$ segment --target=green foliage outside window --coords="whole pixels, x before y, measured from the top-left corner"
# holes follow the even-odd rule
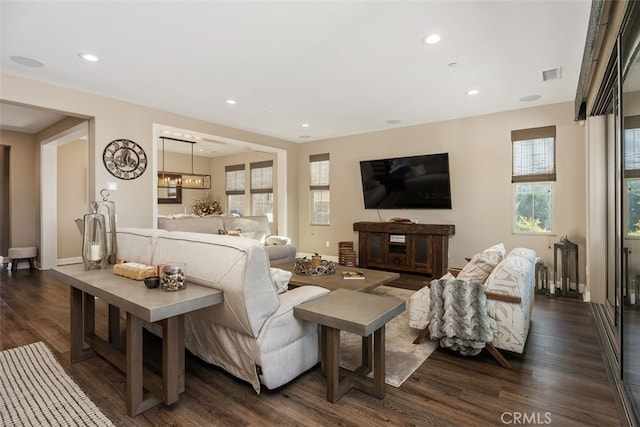
[[[627,234],[630,236],[635,236],[640,237],[640,179],[628,180],[628,227]]]
[[[521,232],[546,233],[551,231],[552,220],[551,209],[551,183],[524,183],[515,185],[515,219],[516,217],[515,232]]]

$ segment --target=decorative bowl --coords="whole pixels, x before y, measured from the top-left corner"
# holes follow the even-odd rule
[[[314,261],[312,265],[312,259],[302,258],[297,258],[294,263],[294,273],[302,275],[313,275],[318,276],[334,274],[336,271],[334,263],[332,261],[324,260],[320,261],[319,265],[315,266],[315,268],[313,264],[317,264],[317,261]]]
[[[158,276],[153,276],[145,278],[144,279],[144,283],[146,287],[151,289],[156,288],[159,286],[160,282],[160,277]]]

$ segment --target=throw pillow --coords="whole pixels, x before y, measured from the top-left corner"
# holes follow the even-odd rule
[[[290,239],[286,237],[278,236],[268,236],[266,240],[266,244],[269,245],[285,245],[290,243]]]
[[[500,254],[501,255],[501,259],[504,259],[506,256],[506,251],[505,247],[503,243],[501,243],[490,247],[484,250],[483,253],[496,252]]]
[[[219,229],[218,232],[219,235],[227,235],[229,234],[226,230],[222,229]]]
[[[458,280],[463,280],[478,283],[484,283],[495,267],[502,261],[503,257],[499,252],[495,251],[488,251],[490,252],[477,254],[466,264],[460,272],[457,277]]]
[[[288,289],[288,285],[289,281],[292,276],[292,273],[288,271],[282,269],[270,267],[270,271],[271,277],[275,287],[277,293],[280,294],[286,292]]]

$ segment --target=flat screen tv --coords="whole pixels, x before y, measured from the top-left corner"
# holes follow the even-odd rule
[[[433,154],[360,161],[360,166],[365,209],[451,209],[451,198],[448,153]]]

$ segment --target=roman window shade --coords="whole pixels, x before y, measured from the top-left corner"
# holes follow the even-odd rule
[[[273,161],[263,161],[263,162],[250,163],[251,179],[251,184],[250,189],[251,193],[273,193]]]
[[[229,165],[225,167],[226,183],[226,194],[231,195],[244,194],[245,190],[245,167],[244,163],[239,165]]]
[[[511,131],[512,147],[512,183],[556,181],[555,150],[556,126],[546,126],[546,127],[518,130]]]
[[[330,190],[329,179],[329,165],[330,157],[328,152],[324,154],[309,155],[310,169],[310,190]]]

